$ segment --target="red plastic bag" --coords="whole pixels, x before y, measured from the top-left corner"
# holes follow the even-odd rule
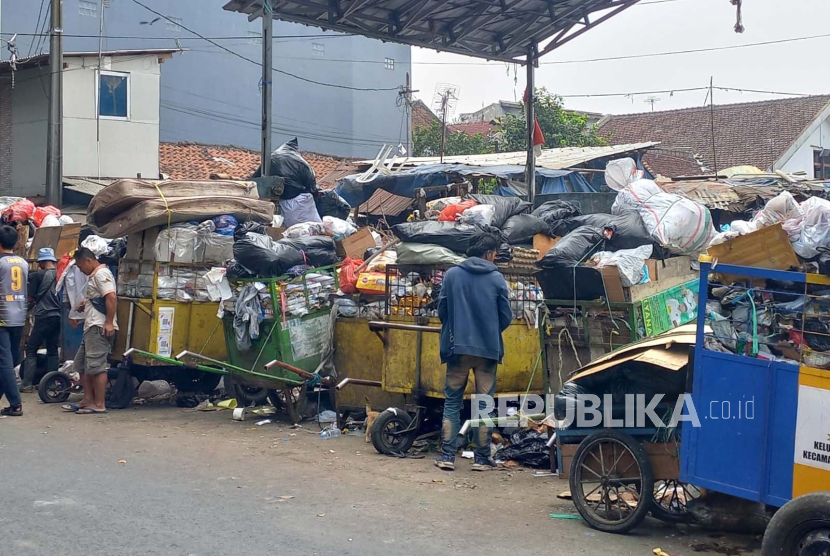
[[[44,219],[47,215],[52,215],[60,219],[61,213],[60,209],[50,205],[36,207],[34,210],[32,219],[37,227],[41,226]]]
[[[474,200],[470,199],[461,202],[457,204],[448,206],[442,210],[438,218],[439,221],[446,221],[453,222],[467,209],[476,206],[477,204]]]
[[[68,253],[62,256],[57,265],[56,280],[60,280],[61,277],[64,273],[68,267],[73,257]]]
[[[353,259],[346,257],[342,264],[340,274],[340,288],[343,293],[348,294],[353,294],[358,293],[357,286],[356,288],[358,276],[355,271],[363,263],[363,259]]]
[[[3,211],[3,215],[6,219],[7,222],[24,222],[32,218],[35,208],[33,202],[27,199],[21,199],[13,203]]]

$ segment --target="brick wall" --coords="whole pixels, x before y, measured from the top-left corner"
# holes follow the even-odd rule
[[[0,195],[10,195],[12,188],[11,180],[12,172],[12,93],[10,80],[6,79],[0,79]]]

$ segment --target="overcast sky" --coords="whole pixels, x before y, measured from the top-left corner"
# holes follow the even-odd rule
[[[827,62],[830,49],[830,37],[722,51],[612,61],[550,64],[555,62],[747,44],[830,33],[830,0],[745,0],[743,10],[744,34],[734,33],[735,9],[728,0],[662,0],[644,0],[544,57],[536,74],[537,85],[562,96],[601,93],[622,93],[708,86],[711,75],[716,86],[812,94],[830,93],[830,73]],[[416,96],[431,106],[437,83],[449,83],[461,87],[456,114],[474,111],[495,101],[521,99],[526,81],[525,70],[520,65],[516,82],[513,68],[503,64],[413,47],[413,82]],[[644,94],[629,98],[565,98],[565,107],[603,113],[632,113],[652,110]],[[664,110],[703,105],[707,91],[660,93],[654,110]],[[715,104],[721,104],[783,98],[775,95],[716,91]]]

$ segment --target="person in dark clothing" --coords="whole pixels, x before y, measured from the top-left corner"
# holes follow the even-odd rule
[[[14,254],[13,250],[18,240],[18,231],[10,226],[0,226],[0,400],[5,395],[10,405],[0,411],[1,416],[22,416],[23,412],[19,390],[14,373],[14,367],[19,364],[19,345],[27,314],[26,298],[28,267],[26,260]]]
[[[37,262],[40,270],[29,275],[28,284],[28,295],[30,303],[34,306],[34,322],[26,346],[26,354],[21,375],[22,381],[20,389],[21,393],[32,392],[34,379],[37,371],[37,351],[45,342],[47,351],[47,372],[57,370],[59,366],[59,360],[58,349],[61,330],[61,314],[59,298],[56,292],[57,274],[56,265],[57,261],[53,249],[49,248],[41,248],[38,253]]]
[[[440,355],[442,363],[446,363],[445,401],[442,425],[442,453],[435,463],[440,469],[453,470],[458,441],[462,404],[470,369],[474,374],[476,395],[494,397],[496,386],[496,369],[504,354],[502,333],[511,323],[513,316],[510,308],[508,286],[494,263],[500,243],[499,234],[483,231],[471,240],[467,253],[468,259],[446,273],[441,286],[438,311],[442,326],[440,337]],[[478,432],[473,470],[483,471],[494,467],[490,455],[491,428],[480,426]],[[486,407],[484,400],[478,398],[479,408]]]

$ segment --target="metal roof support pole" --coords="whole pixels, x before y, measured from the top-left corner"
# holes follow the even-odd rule
[[[263,0],[262,25],[262,76],[261,89],[262,101],[261,144],[261,175],[265,177],[270,175],[271,136],[272,124],[272,64],[273,28],[273,11],[270,0]]]
[[[50,90],[48,108],[47,162],[46,175],[46,198],[48,203],[59,208],[62,206],[62,74],[63,66],[62,21],[62,0],[52,0],[51,5],[50,54]]]
[[[535,174],[534,136],[535,124],[534,95],[535,97],[535,72],[536,54],[534,46],[532,44],[528,49],[527,62],[526,66],[527,70],[527,92],[525,105],[527,129],[527,156],[525,178],[528,188],[528,200],[533,204],[536,195]]]

